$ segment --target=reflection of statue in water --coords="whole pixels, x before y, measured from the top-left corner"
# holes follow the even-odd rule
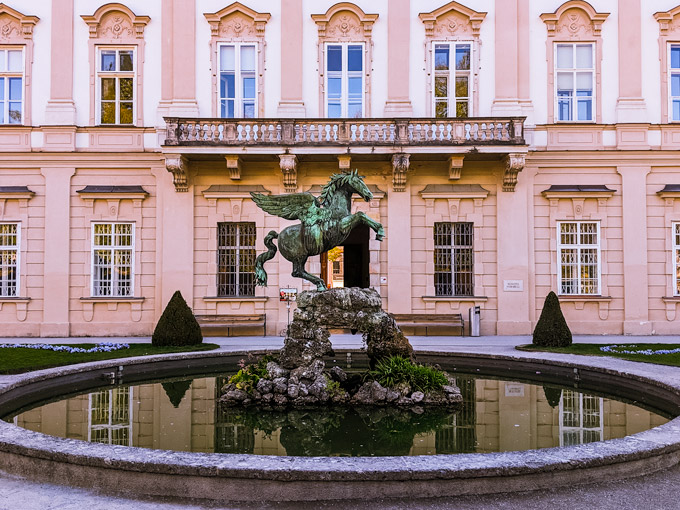
[[[272,240],[278,237],[279,248],[283,256],[293,264],[293,276],[303,278],[315,284],[320,292],[327,289],[322,279],[306,272],[305,265],[308,257],[320,254],[342,243],[356,226],[364,224],[376,232],[376,240],[382,241],[384,234],[383,226],[362,212],[351,214],[351,197],[356,192],[366,201],[372,200],[372,194],[355,169],[353,172],[333,175],[328,183],[322,189],[321,195],[318,199],[309,193],[269,196],[251,192],[252,198],[258,206],[266,212],[290,220],[299,219],[302,223],[284,228],[279,235],[272,229],[263,241],[269,250],[257,257],[255,267],[256,284],[266,286],[267,282],[267,275],[263,267],[264,263],[275,256],[277,249]]]

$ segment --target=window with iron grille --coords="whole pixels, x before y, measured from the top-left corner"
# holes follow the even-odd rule
[[[675,267],[674,276],[674,281],[675,295],[680,296],[680,223],[673,223],[673,247],[674,269]]]
[[[236,223],[224,222],[218,224],[218,242],[217,263],[218,267],[217,278],[217,296],[255,296],[255,282],[254,267],[256,255],[255,248],[256,232],[255,223]]]
[[[473,222],[442,222],[434,224],[434,260],[435,296],[474,296],[473,237]]]
[[[19,281],[19,257],[20,235],[20,226],[16,223],[4,223],[0,225],[0,297],[14,297],[18,295]]]
[[[600,269],[599,222],[583,222],[577,221],[575,222],[558,222],[558,283],[559,293],[563,295],[598,295],[600,291]]]
[[[92,297],[132,297],[134,293],[134,276],[133,272],[134,244],[134,225],[130,223],[93,223],[92,264]]]

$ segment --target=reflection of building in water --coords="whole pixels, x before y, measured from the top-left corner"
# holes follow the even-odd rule
[[[131,446],[132,430],[132,388],[115,388],[89,394],[89,408],[88,441],[109,444]]]
[[[592,442],[601,440],[603,435],[604,423],[602,412],[603,402],[602,398],[586,395],[570,390],[563,390],[559,408],[560,446],[567,446]]]
[[[234,420],[230,413],[215,404],[225,379],[195,378],[176,409],[160,384],[146,384],[128,388],[111,388],[53,403],[23,413],[16,418],[17,425],[32,430],[61,437],[151,448],[185,451],[285,455],[285,449],[280,443],[280,432],[276,429],[270,434],[250,429]],[[528,384],[491,380],[477,380],[461,377],[456,380],[467,402],[448,424],[437,432],[416,435],[410,454],[507,451],[551,447],[627,436],[665,423],[667,419],[631,405],[598,397],[582,396],[575,391],[563,390],[560,404],[554,408],[549,404],[542,387]]]

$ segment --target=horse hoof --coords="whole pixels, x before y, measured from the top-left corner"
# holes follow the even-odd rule
[[[378,241],[382,241],[384,238],[384,236],[382,235],[376,235],[375,239]]]

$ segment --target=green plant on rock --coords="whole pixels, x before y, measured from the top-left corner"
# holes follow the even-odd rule
[[[449,382],[443,372],[435,368],[414,363],[407,359],[399,356],[392,356],[378,361],[374,369],[368,372],[368,376],[385,387],[393,387],[401,383],[406,383],[415,391],[428,392],[440,390]]]
[[[278,360],[275,356],[267,354],[254,363],[246,364],[244,359],[240,363],[241,368],[235,375],[231,376],[228,382],[236,385],[236,388],[250,393],[256,386],[260,379],[269,377],[269,374],[267,370],[267,364],[270,362],[275,362]]]
[[[325,376],[326,380],[326,390],[330,398],[344,395],[345,391],[342,388],[339,382],[331,379],[327,376]]]
[[[152,345],[157,346],[180,346],[201,344],[203,340],[202,334],[198,323],[191,310],[182,296],[180,291],[176,291],[168,303],[155,328],[152,337]]]
[[[572,334],[562,313],[559,301],[555,293],[551,291],[546,297],[541,315],[533,333],[533,344],[548,347],[566,347],[572,344]]]

